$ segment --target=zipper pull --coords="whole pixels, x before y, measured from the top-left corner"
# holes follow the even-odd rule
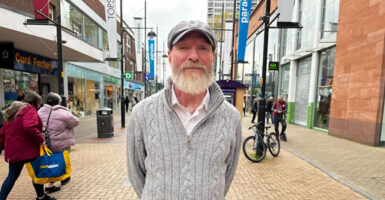
[[[187,139],[187,147],[190,149],[192,149],[191,140],[191,138],[188,134]]]

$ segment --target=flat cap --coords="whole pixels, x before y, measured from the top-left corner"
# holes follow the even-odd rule
[[[216,45],[215,37],[213,32],[209,25],[198,20],[192,20],[188,21],[182,21],[175,25],[171,30],[168,35],[168,47],[170,51],[174,45],[179,41],[187,34],[193,31],[197,31],[202,33],[204,35],[211,45],[213,49],[213,51],[215,51]]]

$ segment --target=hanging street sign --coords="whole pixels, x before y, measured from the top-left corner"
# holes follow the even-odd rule
[[[125,72],[124,75],[125,79],[128,80],[132,80],[132,72]]]
[[[269,62],[269,70],[277,70],[278,72],[279,66],[279,62]]]

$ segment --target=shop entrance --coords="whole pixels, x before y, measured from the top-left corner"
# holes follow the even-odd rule
[[[113,85],[104,85],[104,107],[106,107],[110,108],[114,110],[114,99],[115,87],[114,89]]]
[[[305,126],[307,125],[308,110],[309,84],[310,79],[311,63],[311,57],[298,61],[297,77],[296,96],[295,110],[294,113],[294,123],[297,124]]]

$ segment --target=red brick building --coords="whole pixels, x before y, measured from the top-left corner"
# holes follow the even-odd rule
[[[385,113],[384,109],[385,83],[385,1],[313,0],[295,0],[292,21],[300,23],[301,29],[270,29],[268,57],[268,61],[276,61],[280,63],[279,73],[272,73],[268,71],[266,82],[266,95],[283,96],[288,104],[287,122],[300,125],[327,133],[331,135],[374,146],[385,144]],[[233,78],[239,80],[240,72],[261,74],[262,69],[263,31],[263,25],[260,19],[265,13],[265,4],[266,0],[262,0],[250,17],[245,59],[249,63],[244,65],[238,64],[238,69],[234,64]],[[275,19],[278,15],[278,0],[271,0],[271,13],[272,27],[277,23]],[[260,86],[258,82],[250,93],[255,96],[259,95]],[[235,52],[237,52],[238,23],[236,23],[235,40]],[[251,83],[251,78],[241,78],[247,84]]]

